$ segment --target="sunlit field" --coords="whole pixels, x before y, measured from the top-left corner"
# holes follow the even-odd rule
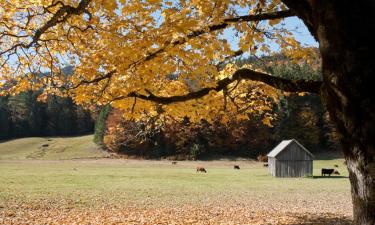
[[[3,147],[9,148],[10,142],[0,143],[0,216],[0,223],[11,224],[27,223],[36,224],[86,223],[97,224],[109,223],[138,224],[296,224],[349,224],[352,214],[350,195],[350,186],[347,172],[342,159],[314,160],[314,178],[275,178],[269,175],[268,170],[262,163],[246,160],[230,161],[226,160],[206,161],[179,161],[175,166],[169,161],[132,160],[103,158],[108,154],[93,151],[94,159],[85,154],[81,159],[69,158],[63,151],[53,157],[60,160],[45,159],[38,157],[20,159],[25,156],[25,151],[19,151],[22,157],[13,152],[11,158],[9,151]],[[320,177],[320,168],[332,168],[337,165],[341,176]],[[195,166],[204,166],[208,173],[196,173]],[[233,170],[233,164],[240,165],[240,170]],[[70,149],[68,143],[65,149]],[[55,140],[48,141],[56,144]],[[46,140],[42,140],[37,146]]]

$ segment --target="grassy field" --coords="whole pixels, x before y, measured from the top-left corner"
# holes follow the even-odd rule
[[[0,143],[0,160],[12,160],[35,159],[40,159],[59,160],[63,159],[86,158],[93,158],[104,157],[109,154],[107,154],[98,148],[93,142],[93,135],[86,135],[88,136],[65,138],[26,138],[18,139]]]
[[[101,224],[105,223],[134,224],[349,224],[351,215],[350,188],[346,170],[341,159],[319,160],[314,161],[314,178],[272,178],[263,164],[252,161],[183,161],[174,166],[168,161],[131,160],[100,158],[107,156],[96,148],[88,148],[91,136],[81,137],[88,142],[81,146],[79,139],[56,139],[49,141],[45,139],[29,139],[0,143],[0,223],[15,224],[28,222],[32,224],[59,224],[64,223]],[[327,178],[319,177],[321,167],[333,167],[334,163],[338,165],[342,176]],[[51,144],[44,154],[37,157],[27,157],[34,154],[45,141]],[[209,173],[196,173],[195,168],[199,165],[204,166]],[[55,152],[63,142],[66,151]],[[239,164],[242,170],[233,170],[233,164]],[[25,148],[21,148],[25,143],[35,143]],[[10,151],[12,145],[19,146]],[[81,153],[76,155],[73,149]]]

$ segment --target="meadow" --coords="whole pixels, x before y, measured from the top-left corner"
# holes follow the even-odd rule
[[[96,224],[305,224],[350,224],[352,213],[348,174],[341,158],[326,154],[317,157],[314,163],[314,177],[298,178],[275,178],[269,175],[267,168],[261,163],[250,160],[180,161],[175,165],[166,160],[142,160],[109,158],[108,154],[99,150],[93,144],[90,148],[91,136],[70,139],[56,138],[45,139],[41,138],[23,139],[0,143],[0,224],[59,224],[63,223]],[[332,168],[337,164],[341,176],[320,177],[320,168]],[[194,170],[196,166],[204,166],[208,173],[198,173]],[[240,170],[233,170],[233,164],[240,165]],[[47,143],[49,147],[40,147]],[[34,144],[25,145],[25,142]],[[23,146],[28,146],[26,150]]]

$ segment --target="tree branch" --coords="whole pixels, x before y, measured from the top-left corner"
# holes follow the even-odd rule
[[[107,73],[102,76],[95,78],[91,80],[81,80],[79,83],[69,89],[75,89],[83,85],[94,84],[106,79],[110,79],[117,71],[118,70],[113,70]],[[229,60],[235,57],[239,56],[243,54],[243,51],[241,50],[237,50],[239,51],[234,52],[234,54],[230,56],[225,57],[223,61],[219,62],[216,66],[217,69],[219,69]]]
[[[53,15],[46,23],[36,30],[33,36],[31,37],[32,39],[29,44],[23,43],[19,43],[14,45],[10,48],[0,52],[0,56],[6,53],[10,52],[14,50],[15,51],[20,47],[27,49],[31,47],[38,42],[43,34],[49,29],[60,23],[62,23],[66,21],[70,16],[75,15],[79,15],[83,13],[89,13],[86,8],[89,4],[91,0],[81,0],[77,7],[74,7],[69,5],[65,5],[60,1],[56,2],[56,3],[51,5],[46,8],[57,6],[59,4],[63,5],[53,14]],[[5,24],[4,22],[1,23]],[[22,37],[24,36],[19,36]]]
[[[248,22],[265,20],[280,19],[295,16],[293,12],[289,10],[283,10],[285,11],[270,12],[253,15],[238,16],[238,17],[224,19],[222,23],[217,24],[208,26],[191,32],[185,38],[172,41],[165,43],[164,47],[162,47],[154,52],[146,56],[143,61],[147,61],[152,59],[165,50],[169,45],[174,46],[181,45],[187,42],[187,40],[197,37],[203,34],[227,28],[231,23],[242,22]]]
[[[91,0],[81,0],[77,7],[73,7],[68,5],[64,5],[60,8],[54,14],[51,19],[46,22],[43,26],[36,30],[36,31],[32,40],[28,46],[29,47],[30,47],[40,39],[41,35],[47,31],[50,28],[58,24],[59,23],[65,22],[71,15],[79,15],[83,13],[87,12],[86,8],[89,4]],[[58,2],[62,4],[59,0],[56,4],[55,2],[56,6]]]
[[[197,30],[187,35],[188,39],[199,36],[200,35],[204,33],[220,30],[227,28],[231,23],[242,22],[249,22],[265,20],[269,20],[287,18],[287,17],[296,16],[294,15],[296,14],[289,10],[283,10],[285,11],[270,12],[253,15],[238,16],[238,17],[224,19],[222,23],[208,26],[203,29]],[[178,41],[175,43],[171,43],[174,44],[179,44]]]
[[[100,77],[95,78],[91,80],[83,80],[79,82],[79,83],[74,86],[68,89],[75,89],[81,86],[82,85],[92,84],[97,83],[101,81],[106,79],[110,79],[116,72],[116,70],[113,70],[109,72]]]
[[[154,95],[154,94],[147,90],[148,94],[149,95],[145,95],[134,92],[130,93],[126,96],[119,97],[113,100],[118,100],[130,97],[136,97],[145,100],[151,101],[162,104],[169,104],[173,103],[186,101],[203,97],[211,91],[221,91],[234,81],[245,80],[249,80],[262,82],[275,88],[288,92],[302,92],[319,93],[322,82],[320,81],[292,80],[272,76],[268,74],[244,68],[245,69],[240,69],[235,72],[232,77],[229,77],[219,81],[216,87],[210,87],[204,88],[198,91],[189,93],[184,95],[166,97]]]

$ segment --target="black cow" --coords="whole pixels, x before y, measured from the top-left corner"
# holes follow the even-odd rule
[[[234,165],[234,169],[240,170],[240,169],[239,165]]]
[[[321,173],[322,176],[325,176],[326,174],[330,176],[330,175],[334,173],[335,170],[333,169],[328,169],[322,168]]]

